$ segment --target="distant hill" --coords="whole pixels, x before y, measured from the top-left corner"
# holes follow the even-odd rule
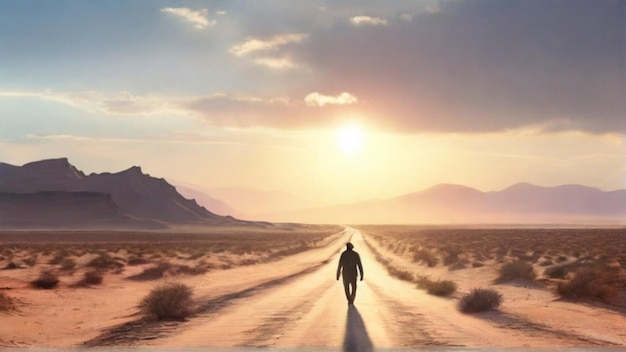
[[[249,216],[235,209],[228,204],[221,200],[213,197],[197,189],[187,186],[175,185],[176,190],[187,199],[194,199],[197,203],[213,213],[225,216],[228,215],[241,219],[248,219]]]
[[[385,200],[372,200],[329,207],[312,208],[268,214],[267,219],[271,221],[294,221],[314,223],[373,224],[536,224],[626,224],[626,190],[611,191],[607,192],[594,188],[578,185],[565,185],[553,187],[543,187],[524,183],[520,183],[499,191],[485,192],[461,185],[442,184],[417,192]]]
[[[117,207],[119,214],[117,218],[111,216],[107,223],[111,226],[152,227],[156,224],[169,225],[210,225],[234,223],[240,222],[232,217],[219,216],[198,205],[195,201],[186,199],[177,192],[175,188],[163,179],[155,178],[143,173],[139,167],[135,166],[117,173],[85,174],[69,163],[67,158],[37,161],[19,167],[0,162],[0,193],[4,193],[5,208],[9,201],[21,204],[19,209],[13,209],[11,214],[17,218],[30,219],[30,225],[35,226],[41,223],[40,219],[31,214],[63,214],[64,221],[58,221],[70,227],[83,222],[84,218],[98,219],[113,211]],[[7,227],[15,221],[2,216],[0,226]],[[63,198],[66,202],[62,212],[55,209]],[[113,203],[106,206],[107,198]]]

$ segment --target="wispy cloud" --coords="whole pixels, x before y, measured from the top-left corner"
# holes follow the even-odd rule
[[[200,29],[204,29],[208,27],[216,25],[216,20],[209,20],[208,15],[208,9],[202,9],[195,11],[185,7],[175,8],[168,7],[161,9],[161,12],[172,14],[176,16],[180,17],[187,22],[191,23],[195,28]]]
[[[243,43],[232,46],[229,51],[232,54],[236,56],[242,56],[253,52],[274,50],[287,44],[300,42],[308,36],[302,33],[292,33],[290,34],[283,34],[274,36],[268,39],[249,38]]]
[[[152,96],[152,95],[136,97],[129,92],[121,92],[115,95],[106,95],[92,91],[60,92],[49,90],[43,91],[0,91],[0,97],[27,98],[37,98],[43,100],[56,102],[76,108],[91,113],[99,113],[122,115],[148,115],[162,113],[187,113],[179,107],[187,98]]]
[[[324,95],[317,92],[312,92],[305,97],[305,101],[306,105],[313,107],[322,107],[329,104],[332,105],[347,105],[352,104],[357,102],[358,100],[355,96],[347,92],[343,92],[339,95],[335,96]]]
[[[382,18],[366,16],[355,16],[351,18],[350,17],[350,21],[353,25],[358,26],[366,25],[377,26],[384,26],[388,24],[387,20]]]
[[[291,59],[287,58],[262,57],[254,59],[254,63],[258,65],[264,66],[275,69],[289,69],[297,67],[297,66]]]

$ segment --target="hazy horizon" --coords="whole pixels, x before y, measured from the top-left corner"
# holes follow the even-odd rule
[[[286,192],[322,205],[391,198],[442,183],[465,185],[482,191],[500,190],[522,181],[541,186],[579,184],[607,191],[626,188],[626,110],[623,55],[625,2],[613,1],[486,1],[309,2],[175,1],[120,1],[76,3],[49,1],[0,2],[0,157],[0,161],[18,165],[42,159],[65,157],[85,173],[117,172],[136,165],[150,175],[207,189],[227,187]]]

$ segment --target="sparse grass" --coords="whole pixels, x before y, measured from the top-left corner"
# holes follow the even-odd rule
[[[87,264],[87,266],[99,269],[116,269],[120,268],[124,266],[124,264],[119,262],[112,257],[106,253],[102,253],[97,257],[95,258]]]
[[[504,264],[499,271],[500,276],[495,280],[495,283],[502,283],[510,281],[516,279],[524,279],[533,280],[537,277],[531,264],[520,260],[517,260],[512,262]]]
[[[59,280],[57,276],[53,273],[49,271],[45,271],[47,272],[42,272],[39,277],[35,280],[31,282],[31,284],[34,288],[45,289],[51,289],[57,286],[59,282]]]
[[[502,295],[497,291],[493,289],[474,288],[471,292],[462,296],[459,302],[459,309],[465,313],[474,313],[488,311],[497,309],[501,304],[503,300]]]
[[[441,280],[433,281],[426,277],[422,277],[418,279],[418,288],[425,289],[429,294],[444,297],[452,295],[457,289],[457,285],[453,281],[447,280]]]
[[[191,307],[193,302],[191,298],[193,292],[189,286],[179,283],[168,283],[155,288],[140,302],[139,307],[142,313],[146,316],[160,320],[184,320],[191,315],[192,311]]]
[[[13,302],[13,300],[4,292],[0,291],[0,311],[6,311],[10,310],[14,307]]]

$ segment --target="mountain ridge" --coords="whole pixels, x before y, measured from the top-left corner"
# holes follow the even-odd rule
[[[481,191],[467,186],[454,184],[438,184],[422,190],[386,199],[356,202],[333,206],[293,210],[289,212],[265,214],[268,220],[275,221],[285,220],[318,223],[328,222],[350,224],[368,223],[377,224],[467,224],[475,223],[490,224],[526,223],[531,224],[626,224],[626,190],[603,191],[597,188],[582,185],[572,184],[553,186],[539,186],[524,182],[520,182],[498,191]]]
[[[43,205],[48,204],[50,213],[54,213],[54,201],[43,196],[42,192],[66,192],[66,201],[77,205],[74,213],[89,217],[97,214],[87,215],[82,213],[80,206],[88,206],[84,200],[81,202],[74,198],[80,197],[80,192],[93,192],[108,195],[120,210],[122,216],[118,219],[123,223],[130,223],[134,219],[143,224],[159,223],[163,225],[211,225],[233,223],[244,223],[229,216],[219,216],[198,205],[196,201],[187,199],[178,193],[175,188],[162,178],[156,178],[144,173],[138,165],[119,172],[92,173],[87,175],[71,164],[67,158],[48,159],[27,163],[20,167],[4,163],[0,167],[0,193],[14,195],[8,197],[36,208],[34,203],[28,203],[26,194],[41,194]],[[65,217],[69,225],[78,221],[69,209],[66,208]],[[24,206],[22,210],[24,219],[28,217],[28,207]],[[6,227],[10,221],[5,218],[3,223]],[[37,219],[33,219],[32,224],[37,225]]]

